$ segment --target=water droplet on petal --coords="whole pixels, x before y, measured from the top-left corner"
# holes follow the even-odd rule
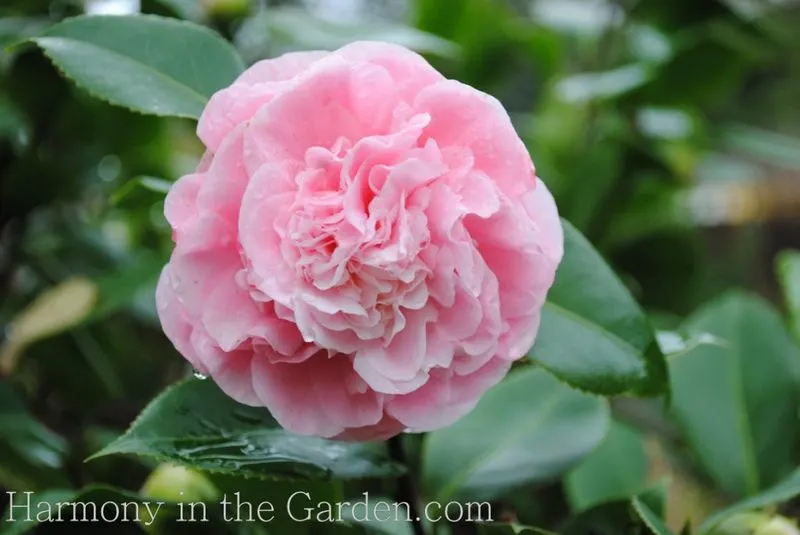
[[[208,375],[202,373],[197,370],[193,370],[193,374],[196,379],[200,380],[204,380],[208,379]]]

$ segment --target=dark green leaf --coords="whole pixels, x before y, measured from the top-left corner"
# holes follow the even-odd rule
[[[0,94],[0,140],[7,138],[16,139],[27,135],[28,126],[28,122],[22,111],[4,95]]]
[[[10,489],[36,490],[43,485],[63,483],[64,478],[61,472],[67,451],[67,444],[65,440],[42,425],[30,415],[7,382],[3,380],[0,384],[0,427],[3,431],[0,437],[0,485]]]
[[[608,395],[618,394],[630,391],[649,395],[661,393],[667,389],[667,376],[664,358],[657,345],[654,332],[647,317],[622,283],[593,247],[574,227],[564,220],[565,250],[563,259],[543,310],[542,321],[536,343],[529,354],[531,358],[565,381],[581,389]]]
[[[671,531],[666,527],[662,518],[655,514],[645,501],[635,497],[632,501],[632,505],[642,520],[654,535],[673,535]]]
[[[606,503],[592,507],[569,518],[558,531],[564,535],[613,535],[630,534],[643,535],[651,529],[637,509],[635,504],[646,507],[650,516],[657,518],[663,513],[666,490],[666,484],[660,483],[649,488],[634,498]]]
[[[263,478],[289,478],[313,480],[343,479],[394,476],[402,471],[402,467],[389,460],[380,445],[338,442],[290,434],[278,426],[267,410],[240,405],[227,396],[210,380],[190,379],[172,386],[152,402],[137,419],[127,433],[93,457],[115,454],[132,454],[154,457],[207,471]]]
[[[624,424],[614,421],[609,432],[600,446],[589,455],[582,463],[569,473],[565,480],[565,491],[574,510],[584,510],[604,502],[630,497],[643,490],[648,471],[648,464],[642,436],[635,430]]]
[[[717,480],[723,489],[735,495],[753,494],[783,478],[792,467],[792,447],[797,437],[797,395],[799,354],[778,315],[769,304],[757,297],[739,292],[731,292],[703,307],[688,319],[685,331],[708,332],[726,341],[728,345],[712,344],[700,345],[669,360],[674,398],[672,411],[682,428],[691,447],[708,473]]]
[[[603,438],[609,426],[609,410],[605,400],[573,390],[539,368],[527,368],[514,373],[487,393],[472,412],[451,426],[431,433],[427,436],[423,456],[423,482],[428,496],[442,502],[451,499],[490,499],[527,483],[551,479],[560,475],[589,453]]]
[[[85,16],[67,20],[49,29],[46,35],[32,39],[66,76],[95,96],[111,103],[144,113],[158,115],[197,118],[211,94],[230,84],[243,69],[243,64],[233,48],[223,39],[206,28],[188,22],[152,16]]]

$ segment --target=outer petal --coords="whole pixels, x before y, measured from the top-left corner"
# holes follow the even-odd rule
[[[437,71],[420,55],[406,48],[393,44],[381,42],[366,42],[362,41],[349,44],[335,52],[349,61],[360,62],[368,62],[381,67],[387,71],[396,84],[398,92],[401,98],[410,104],[422,89],[443,80],[443,76]]]
[[[186,228],[192,225],[197,215],[197,209],[196,204],[198,195],[202,184],[203,176],[200,174],[191,174],[183,177],[176,181],[170,189],[165,199],[165,216],[173,231],[173,239],[177,241]]]
[[[159,319],[165,334],[181,355],[186,358],[200,373],[209,374],[209,366],[195,352],[191,343],[192,326],[182,305],[178,300],[174,290],[174,285],[171,275],[171,267],[168,263],[162,271],[156,289],[156,302]]]
[[[235,85],[242,84],[252,85],[290,80],[307,69],[318,61],[331,54],[325,51],[298,51],[284,54],[280,57],[262,60],[257,62],[250,67],[236,80]]]
[[[390,125],[392,108],[395,102],[393,81],[384,70],[373,66],[354,67],[339,56],[332,56],[317,63],[294,81],[290,91],[283,92],[261,108],[252,121],[245,136],[246,165],[252,174],[265,163],[286,162],[304,162],[307,150],[312,147],[332,148],[340,138],[354,141],[366,136],[386,133]],[[297,120],[301,117],[313,117],[313,120]]]
[[[182,304],[178,301],[171,282],[170,266],[168,264],[162,272],[156,291],[156,300],[158,313],[164,332],[182,356],[187,359],[198,372],[212,376],[231,397],[242,403],[254,405],[259,403],[252,386],[250,366],[252,352],[245,350],[232,353],[226,353],[217,348],[203,330],[193,325]]]
[[[563,257],[564,245],[563,229],[556,205],[552,195],[542,180],[537,178],[537,186],[533,191],[526,194],[522,199],[523,205],[529,217],[535,222],[537,229],[537,242],[551,262],[557,266]]]
[[[414,102],[415,112],[431,114],[431,122],[425,133],[443,147],[468,147],[474,155],[474,166],[496,181],[501,190],[511,197],[533,189],[535,179],[532,162],[526,149],[513,127],[506,111],[496,99],[469,86],[452,80],[447,80],[428,87],[418,94]]]
[[[436,369],[432,371],[430,379],[423,387],[409,394],[392,398],[387,404],[387,413],[415,432],[423,432],[449,425],[472,410],[484,392],[489,388],[497,384],[506,374],[510,367],[510,363],[501,359],[493,359],[470,375],[457,375],[450,369]]]
[[[221,90],[213,95],[200,118],[197,130],[198,136],[210,150],[216,151],[224,139],[236,126],[245,122],[252,118],[260,108],[280,92],[286,90],[287,82],[322,58],[329,54],[325,52],[298,52],[284,55],[278,58],[260,61],[249,68],[229,87]]]
[[[348,357],[340,354],[329,358],[324,351],[299,364],[271,363],[269,358],[257,358],[253,364],[253,381],[258,397],[282,426],[296,433],[326,437],[335,437],[352,428],[362,428],[378,424],[383,417],[383,397],[358,384]]]

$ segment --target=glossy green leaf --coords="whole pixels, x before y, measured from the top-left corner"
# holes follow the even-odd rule
[[[654,535],[673,535],[671,531],[665,526],[663,519],[658,516],[649,506],[646,502],[638,498],[633,498],[632,503],[633,507],[645,524]]]
[[[601,503],[634,496],[643,490],[648,470],[648,463],[643,438],[639,432],[624,424],[613,421],[609,432],[599,447],[592,452],[584,461],[569,473],[565,479],[565,490],[572,508],[578,511],[587,509]]]
[[[152,457],[208,471],[263,478],[288,478],[312,480],[344,479],[395,476],[403,469],[388,458],[382,445],[339,442],[290,434],[279,427],[266,409],[249,407],[237,403],[226,395],[210,380],[190,379],[170,387],[149,405],[124,435],[92,458],[113,454],[132,454]]]
[[[708,332],[726,341],[728,345],[712,344],[700,345],[669,360],[673,393],[672,412],[682,429],[690,446],[707,472],[729,493],[742,496],[755,493],[783,478],[792,467],[792,448],[797,438],[797,401],[800,354],[788,334],[779,315],[768,303],[752,295],[740,292],[731,292],[706,305],[687,320],[685,330],[692,332]]]
[[[152,16],[84,16],[67,20],[49,29],[45,35],[32,39],[66,76],[93,95],[110,103],[144,113],[158,115],[197,118],[211,95],[218,90],[230,84],[243,69],[243,64],[233,48],[219,36],[206,28],[188,22]]]
[[[597,446],[607,431],[610,422],[608,405],[604,399],[581,393],[560,382],[541,368],[532,367],[515,372],[487,393],[473,411],[450,427],[432,432],[427,436],[423,454],[423,484],[428,497],[443,502],[452,499],[489,499],[528,483],[552,479],[572,467]]]
[[[788,501],[800,494],[800,469],[796,469],[790,476],[770,488],[719,511],[707,518],[701,526],[699,532],[704,533],[726,519],[738,513],[762,508],[783,503]]]
[[[67,452],[67,444],[65,440],[42,425],[28,412],[8,383],[4,381],[0,383],[0,427],[3,431],[0,437],[0,485],[9,489],[37,490],[43,485],[63,483],[63,476],[61,472]]]
[[[800,252],[793,250],[782,251],[778,257],[777,264],[777,274],[783,290],[784,300],[789,313],[790,325],[795,338],[800,341]]]
[[[668,388],[666,366],[648,318],[622,283],[594,248],[574,227],[564,220],[565,253],[542,313],[542,320],[536,342],[529,356],[566,382],[581,389],[607,395],[632,392],[650,395],[664,392]]]

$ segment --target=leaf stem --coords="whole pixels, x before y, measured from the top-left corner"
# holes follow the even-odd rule
[[[396,493],[396,499],[398,503],[407,503],[409,508],[409,513],[411,517],[413,531],[415,535],[426,535],[421,523],[418,508],[418,494],[415,482],[407,460],[402,440],[402,435],[396,435],[388,440],[388,448],[390,457],[395,461],[407,468],[404,474],[398,478]]]

